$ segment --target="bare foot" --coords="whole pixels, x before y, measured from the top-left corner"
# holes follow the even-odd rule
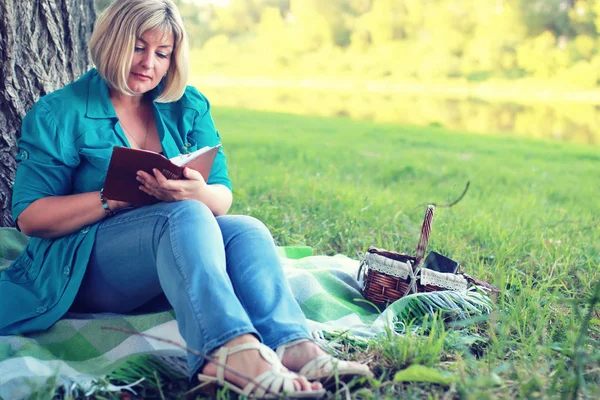
[[[298,372],[310,361],[320,356],[329,355],[323,349],[313,342],[309,340],[307,340],[290,347],[285,350],[282,360],[282,364],[291,371]],[[347,363],[358,370],[363,370],[365,374],[369,374],[369,367],[358,362],[348,361]]]
[[[259,351],[250,349],[232,355],[228,357],[226,362],[227,366],[244,375],[252,379],[257,377],[264,372],[271,369],[271,365],[260,355]],[[319,382],[311,383],[304,377],[298,375],[294,382],[295,390],[310,391],[323,389]],[[250,381],[246,378],[237,375],[225,369],[225,380],[239,387],[244,388]],[[247,334],[235,338],[224,344],[224,346],[231,347],[250,342],[259,343],[258,339],[253,335]],[[201,373],[210,376],[217,376],[217,365],[209,361],[204,367]],[[285,367],[282,372],[288,372]]]

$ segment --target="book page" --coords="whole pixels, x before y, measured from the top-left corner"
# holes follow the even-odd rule
[[[181,154],[170,159],[171,162],[178,166],[183,166],[189,162],[193,160],[202,154],[211,149],[211,147],[209,146],[205,146],[193,152],[185,154]]]

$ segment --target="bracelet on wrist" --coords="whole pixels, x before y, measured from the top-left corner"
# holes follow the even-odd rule
[[[100,191],[100,200],[103,208],[107,216],[111,216],[115,214],[114,211],[111,210],[109,206],[106,198],[103,193],[103,187]]]

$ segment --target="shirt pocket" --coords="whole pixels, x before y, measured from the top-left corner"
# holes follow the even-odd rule
[[[27,250],[25,250],[16,258],[8,268],[0,273],[0,281],[6,281],[18,284],[25,284],[33,281],[39,276],[41,263],[34,263]]]
[[[107,172],[110,161],[112,155],[113,149],[111,146],[110,148],[106,148],[96,149],[88,148],[80,149],[79,153],[82,160],[84,164],[88,164],[98,170],[103,172]]]

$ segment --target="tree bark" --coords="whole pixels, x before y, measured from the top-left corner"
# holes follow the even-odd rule
[[[93,0],[0,0],[0,206],[0,226],[11,226],[11,196],[16,167],[15,157],[16,151],[16,142],[20,134],[20,123],[25,114],[40,97],[67,84],[82,75],[90,66],[90,59],[87,47],[96,17]]]

